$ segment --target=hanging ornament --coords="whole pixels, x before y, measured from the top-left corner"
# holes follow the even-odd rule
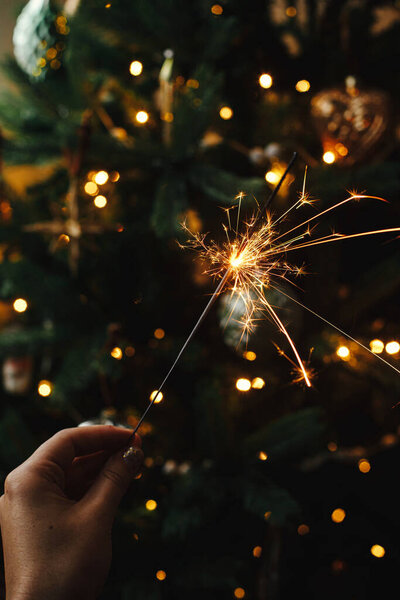
[[[80,423],[78,426],[81,427],[85,426],[102,425],[110,425],[114,426],[127,428],[131,428],[129,424],[122,421],[119,417],[116,409],[112,407],[107,408],[102,410],[98,416]]]
[[[28,392],[32,384],[33,364],[33,360],[31,356],[25,356],[21,357],[7,357],[3,363],[2,370],[2,377],[3,387],[8,393],[16,395],[22,395]]]
[[[169,145],[171,141],[173,114],[174,86],[172,79],[174,62],[174,53],[170,48],[164,51],[164,61],[159,74],[159,88],[157,98],[157,102],[160,112],[160,116],[164,123],[163,132],[163,139],[165,144]]]
[[[388,132],[390,124],[390,111],[389,98],[385,92],[377,90],[363,90],[358,87],[354,77],[347,77],[345,89],[334,89],[324,90],[311,99],[311,115],[316,129],[320,136],[324,154],[329,153],[329,162],[337,162],[337,164],[349,166],[359,163],[373,155],[380,146],[382,146]]]
[[[69,29],[67,17],[56,10],[53,0],[30,0],[23,9],[18,18],[13,33],[13,42],[15,59],[22,70],[34,81],[43,81],[50,72],[58,70],[61,66],[61,59],[65,48],[65,44]]]

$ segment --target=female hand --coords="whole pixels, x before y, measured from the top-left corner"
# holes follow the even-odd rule
[[[97,596],[104,584],[111,563],[111,528],[118,505],[133,478],[140,470],[143,460],[140,438],[136,435],[134,445],[121,451],[131,436],[131,431],[111,426],[92,426],[62,430],[38,448],[31,457],[9,474],[5,482],[4,494],[0,499],[0,520],[3,543],[7,600],[92,600]]]

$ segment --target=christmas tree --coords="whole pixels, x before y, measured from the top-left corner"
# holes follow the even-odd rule
[[[312,205],[304,207],[305,220],[347,198],[349,189],[389,201],[361,199],[323,216],[322,235],[337,231],[350,234],[399,226],[398,69],[400,13],[399,1],[354,0],[224,0],[220,2],[165,0],[66,0],[29,0],[22,9],[14,29],[14,54],[3,66],[12,85],[0,97],[0,349],[2,361],[2,397],[0,419],[0,472],[2,479],[48,437],[64,427],[106,423],[135,427],[217,284],[196,252],[183,248],[189,236],[206,234],[223,245],[227,208],[235,219],[240,201],[243,221],[268,197],[296,151],[299,157],[269,209],[276,219],[295,203],[304,183]],[[379,358],[399,368],[399,242],[394,234],[356,239],[298,250],[294,263],[309,273],[291,286],[283,282],[283,295],[270,289],[268,299],[290,332],[313,384],[307,389],[286,337],[269,319],[260,319],[248,336],[241,333],[241,308],[228,292],[222,293],[184,354],[140,429],[146,458],[144,472],[123,501],[115,529],[113,567],[102,599],[292,598],[300,587],[308,598],[373,598],[394,581],[399,553],[397,503],[391,475],[399,455],[399,375]],[[299,222],[297,209],[289,228]]]

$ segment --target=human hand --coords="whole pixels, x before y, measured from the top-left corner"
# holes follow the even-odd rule
[[[31,457],[9,474],[5,482],[4,494],[0,499],[0,520],[3,543],[7,600],[91,600],[97,597],[106,580],[111,560],[111,528],[118,505],[133,478],[140,470],[143,460],[140,437],[136,434],[133,446],[126,448],[132,431],[110,426],[91,426],[62,430],[39,447]]]

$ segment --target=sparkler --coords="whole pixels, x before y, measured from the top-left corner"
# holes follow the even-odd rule
[[[225,288],[229,291],[233,306],[230,316],[234,313],[237,303],[241,302],[245,308],[241,321],[242,336],[248,336],[256,326],[261,314],[268,316],[287,340],[294,358],[290,358],[278,348],[279,353],[289,359],[296,374],[296,381],[303,381],[310,388],[312,369],[307,369],[288,331],[276,311],[267,298],[267,290],[275,290],[302,307],[375,356],[399,374],[400,370],[357,340],[282,289],[281,282],[295,286],[293,279],[306,273],[304,267],[288,261],[287,254],[305,248],[378,234],[399,233],[400,227],[382,229],[351,234],[347,235],[335,232],[314,238],[320,218],[351,202],[369,199],[385,202],[383,198],[350,192],[348,197],[285,231],[279,229],[291,212],[313,202],[305,191],[307,168],[305,172],[302,191],[297,201],[280,216],[274,219],[268,211],[269,206],[280,188],[296,158],[295,154],[274,190],[266,201],[249,219],[240,221],[243,194],[239,194],[237,207],[226,209],[228,226],[223,225],[226,239],[222,245],[208,240],[207,234],[193,233],[185,226],[184,227],[190,237],[188,245],[199,252],[201,258],[209,264],[208,274],[220,279],[218,285],[157,391],[135,427],[133,434],[138,430],[151,407],[157,400],[166,382],[175,368],[183,353],[209,312],[217,298]],[[234,227],[232,223],[231,212],[233,208],[237,210]]]

